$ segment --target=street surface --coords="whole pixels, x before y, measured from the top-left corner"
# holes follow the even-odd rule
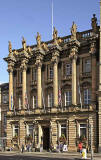
[[[0,160],[75,160],[75,158],[81,158],[81,155],[78,153],[57,153],[41,152],[26,152],[22,153],[18,152],[0,152]],[[101,160],[101,154],[94,154],[94,160]],[[90,158],[90,154],[89,153],[87,157]]]

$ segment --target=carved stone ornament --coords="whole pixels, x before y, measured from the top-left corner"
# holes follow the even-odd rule
[[[27,65],[26,65],[28,61],[25,59],[23,60],[22,60],[20,68],[23,70],[26,70],[27,69]]]
[[[8,41],[9,45],[8,44],[9,56],[12,52],[12,46],[11,41]]]
[[[37,32],[36,40],[37,42],[37,46],[38,48],[41,47],[41,34],[40,36],[39,32]]]
[[[71,30],[71,40],[76,40],[77,38],[76,37],[77,29],[77,25],[73,22]]]
[[[15,63],[12,62],[8,63],[8,70],[6,71],[10,72],[8,73],[13,72],[13,68],[14,64]]]
[[[70,51],[70,53],[69,58],[71,59],[75,58],[73,59],[77,59],[78,48],[77,47],[73,47]]]
[[[22,45],[24,50],[26,50],[26,41],[24,37],[22,37]]]
[[[43,50],[48,51],[49,50],[47,45],[48,44],[44,43],[42,45]]]
[[[93,14],[93,18],[91,20],[91,25],[94,32],[96,33],[97,29],[97,19],[95,14]]]
[[[36,63],[35,64],[36,66],[40,66],[41,68],[42,64],[42,59],[43,59],[42,55],[38,55],[36,58]]]
[[[58,43],[57,39],[58,37],[58,32],[54,26],[53,35],[53,40],[55,45],[59,44]]]
[[[89,53],[93,55],[96,53],[96,43],[92,42],[91,44]]]

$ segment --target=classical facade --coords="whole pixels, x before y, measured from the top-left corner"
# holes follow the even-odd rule
[[[9,83],[9,110],[7,113],[7,146],[14,148],[20,147],[22,143],[25,144],[32,143],[34,147],[38,149],[41,145],[44,149],[48,150],[52,144],[56,148],[57,144],[64,140],[68,146],[68,150],[73,151],[73,150],[77,151],[77,146],[79,141],[82,141],[84,146],[90,151],[91,145],[91,139],[94,151],[98,151],[101,147],[101,127],[99,122],[101,118],[100,112],[99,111],[101,107],[101,96],[99,88],[100,75],[99,66],[100,61],[99,54],[99,39],[100,35],[99,28],[95,14],[91,20],[92,29],[81,32],[77,32],[77,25],[73,22],[71,29],[71,35],[63,37],[58,37],[58,33],[55,27],[54,29],[52,41],[41,42],[41,37],[38,32],[36,38],[37,45],[27,46],[26,41],[23,36],[22,43],[22,48],[16,50],[12,50],[11,42],[9,42],[9,56],[3,59],[8,63]]]
[[[0,84],[0,147],[6,146],[7,132],[6,133],[7,129],[6,131],[7,125],[7,117],[6,119],[7,115],[7,111],[9,110],[9,84],[7,83],[4,83]]]

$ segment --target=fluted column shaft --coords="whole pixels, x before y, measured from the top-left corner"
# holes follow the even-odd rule
[[[42,92],[41,81],[41,64],[38,64],[37,69],[37,93],[38,103],[38,107],[41,108],[42,106],[42,97],[41,90]]]
[[[54,74],[53,83],[53,87],[54,101],[54,106],[57,107],[58,105],[58,75],[57,62],[54,62],[54,66],[53,68]]]
[[[9,73],[9,110],[12,110],[13,108],[13,70],[10,70]]]
[[[23,109],[25,109],[25,99],[27,95],[26,90],[26,69],[24,68],[22,72],[22,78],[23,76],[22,83],[22,101]]]
[[[74,57],[72,60],[72,104],[76,105],[77,104],[76,99],[76,59]]]

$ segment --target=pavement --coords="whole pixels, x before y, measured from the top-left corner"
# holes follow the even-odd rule
[[[0,155],[8,156],[11,155],[9,156],[13,155],[11,156],[19,155],[28,156],[43,157],[51,158],[55,159],[53,158],[62,159],[68,159],[70,156],[70,160],[71,158],[75,160],[79,160],[82,159],[82,155],[81,157],[80,153],[76,152],[67,152],[59,153],[47,152],[43,151],[45,152],[26,152],[22,153],[19,151],[3,151],[5,152],[0,152]],[[101,160],[101,153],[94,153],[93,156],[93,160]],[[87,159],[91,159],[91,153],[87,153]]]

